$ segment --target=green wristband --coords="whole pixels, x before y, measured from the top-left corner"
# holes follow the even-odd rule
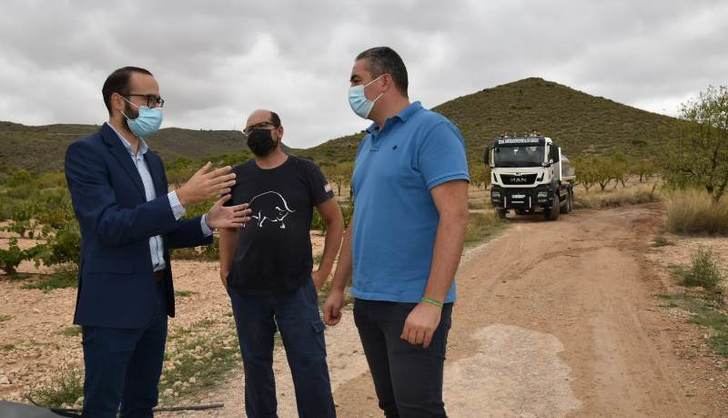
[[[421,300],[421,302],[430,304],[438,307],[441,308],[443,307],[443,303],[434,299],[427,297],[423,297]]]

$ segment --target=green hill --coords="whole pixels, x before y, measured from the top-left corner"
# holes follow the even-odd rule
[[[90,125],[73,125],[61,124],[42,126],[28,126],[7,122],[0,122],[0,160],[2,168],[23,168],[31,171],[62,170],[65,151],[68,145],[75,140],[98,130],[100,126]],[[226,154],[239,152],[247,148],[241,131],[223,131],[193,130],[174,128],[165,128],[149,140],[152,146],[168,163],[182,157],[195,160]]]
[[[480,161],[484,147],[497,135],[507,132],[523,133],[536,131],[553,138],[560,144],[568,155],[621,153],[640,157],[654,151],[652,147],[660,144],[661,139],[673,132],[670,128],[675,119],[620,104],[605,98],[592,96],[557,83],[537,78],[529,78],[487,89],[449,101],[434,108],[457,124],[465,137],[470,161]],[[0,169],[18,167],[36,171],[62,169],[64,151],[68,144],[77,138],[97,130],[99,126],[87,125],[53,125],[33,127],[0,121]],[[246,149],[241,132],[235,131],[210,131],[168,128],[162,130],[152,139],[154,148],[168,163],[182,157],[195,160],[239,152]],[[310,158],[324,165],[352,161],[362,132],[328,141],[318,146],[304,150],[292,150],[295,154]]]
[[[592,96],[557,83],[537,78],[529,78],[488,89],[449,101],[433,108],[454,122],[460,129],[465,137],[471,161],[480,161],[484,147],[496,136],[506,132],[525,133],[535,131],[555,139],[569,156],[585,154],[607,154],[618,151],[626,155],[646,156],[666,135],[671,135],[671,126],[675,119],[624,105],[605,98]],[[352,159],[362,133],[332,140],[313,148],[300,152],[318,161],[325,160],[344,161]]]

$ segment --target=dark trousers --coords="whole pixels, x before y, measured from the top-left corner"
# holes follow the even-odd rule
[[[431,344],[426,350],[421,346],[412,345],[400,338],[406,318],[416,304],[375,301],[356,299],[354,306],[354,318],[373,379],[379,405],[387,418],[413,418],[446,417],[442,395],[443,387],[443,374],[448,332],[451,325],[452,304],[445,304],[442,311],[441,321],[433,336]]]
[[[158,312],[144,329],[126,329],[83,326],[82,333],[85,371],[83,416],[91,418],[116,417],[121,406],[121,416],[125,418],[153,417],[152,409],[158,404],[158,385],[162,369],[167,331],[166,296],[164,284],[157,284],[158,301]]]
[[[244,365],[245,387],[245,407],[248,418],[262,418],[277,417],[277,406],[274,375],[272,366],[275,331],[280,331],[294,383],[299,418],[328,418],[336,415],[332,396],[326,357],[324,326],[319,315],[317,293],[310,279],[305,285],[292,292],[270,295],[257,295],[241,294],[233,289],[229,290]]]

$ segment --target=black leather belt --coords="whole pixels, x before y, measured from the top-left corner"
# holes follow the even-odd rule
[[[164,280],[165,276],[166,270],[161,270],[159,271],[152,272],[154,277],[156,282],[158,283]]]

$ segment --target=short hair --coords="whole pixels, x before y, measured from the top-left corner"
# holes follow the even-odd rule
[[[385,73],[390,74],[398,91],[404,96],[408,98],[408,77],[406,67],[401,57],[392,49],[388,47],[373,47],[362,52],[357,56],[356,60],[367,59],[368,69],[374,78],[378,77]]]
[[[102,94],[105,105],[110,115],[111,113],[111,96],[114,92],[126,97],[129,93],[129,81],[133,73],[140,73],[153,76],[151,72],[143,68],[131,66],[127,66],[118,69],[111,73],[107,78],[102,88]]]
[[[281,126],[281,121],[279,116],[276,112],[270,111],[271,115],[271,121],[274,127],[277,128]]]

